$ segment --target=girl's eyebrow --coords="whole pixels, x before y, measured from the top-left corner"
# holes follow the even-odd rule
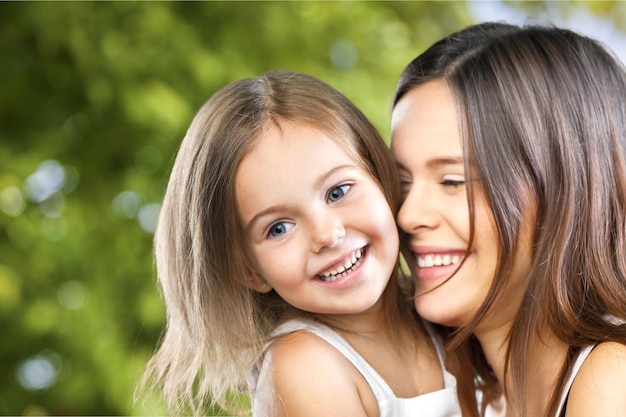
[[[250,231],[258,220],[262,217],[275,212],[285,211],[288,206],[281,204],[277,205],[271,206],[255,214],[245,227],[246,232]]]
[[[318,189],[322,188],[324,183],[328,180],[328,178],[335,174],[337,172],[342,170],[347,169],[355,168],[357,166],[350,164],[344,164],[333,168],[324,174],[317,180],[315,184],[315,188]]]

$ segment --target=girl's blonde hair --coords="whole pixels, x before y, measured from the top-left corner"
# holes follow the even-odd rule
[[[274,293],[260,294],[249,289],[243,283],[248,272],[244,240],[238,220],[234,188],[236,170],[240,162],[268,126],[280,126],[281,122],[293,122],[318,128],[336,140],[378,182],[395,214],[398,206],[399,190],[394,163],[382,138],[368,120],[347,98],[325,83],[308,75],[290,71],[273,71],[259,77],[236,81],[214,94],[196,115],[180,147],[167,188],[155,236],[156,269],[167,311],[167,323],[161,345],[148,365],[143,384],[160,389],[172,415],[191,412],[199,416],[212,402],[228,409],[228,395],[245,390],[245,374],[265,342],[268,334],[287,313],[303,314],[287,304]],[[400,317],[397,277],[394,273],[384,294],[390,329],[398,325],[394,318]]]

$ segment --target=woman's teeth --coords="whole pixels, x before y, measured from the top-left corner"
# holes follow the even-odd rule
[[[354,269],[359,266],[362,261],[363,249],[359,249],[354,252],[344,261],[343,265],[339,266],[338,268],[329,270],[319,274],[318,276],[325,282],[331,282],[347,275]]]
[[[432,255],[420,256],[416,256],[417,262],[417,266],[420,268],[425,268],[437,266],[445,266],[457,264],[464,258],[462,256],[454,255]]]

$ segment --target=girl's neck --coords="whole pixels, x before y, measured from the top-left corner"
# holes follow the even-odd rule
[[[381,298],[376,304],[366,311],[360,313],[354,314],[323,315],[323,320],[328,324],[341,331],[362,335],[375,334],[382,332],[384,333],[386,329],[386,312],[383,306],[383,301]]]
[[[340,329],[339,333],[377,372],[385,381],[398,398],[409,398],[442,389],[444,385],[440,361],[435,347],[422,323],[418,321],[411,309],[402,315],[382,309],[378,314],[361,316],[345,324],[348,329]]]
[[[400,304],[405,301],[395,301],[392,309],[385,305],[385,298],[381,297],[376,304],[366,311],[358,314],[344,315],[324,316],[323,321],[336,329],[353,345],[361,343],[381,343],[388,346],[397,353],[402,355],[417,348],[424,348],[423,344],[429,339],[427,332],[422,323],[418,321],[412,302],[406,301],[406,305]]]
[[[568,347],[551,332],[532,339],[528,350],[528,359],[526,372],[528,389],[526,404],[527,416],[545,416],[558,381],[559,376],[566,359]],[[511,378],[511,367],[515,365],[515,359],[510,365],[505,384],[505,374],[506,356],[509,345],[509,339],[510,325],[487,331],[477,332],[476,336],[480,343],[487,359],[501,384],[507,386],[508,396],[506,401],[507,417],[518,417],[517,411],[522,407],[518,399],[512,398],[515,385]]]

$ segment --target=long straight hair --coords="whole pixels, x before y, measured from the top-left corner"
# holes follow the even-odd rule
[[[273,71],[258,77],[237,81],[216,92],[198,112],[181,144],[168,184],[155,235],[156,268],[167,310],[167,324],[160,346],[148,365],[142,385],[161,391],[171,414],[203,414],[211,403],[232,410],[229,394],[245,392],[245,374],[266,341],[269,333],[286,314],[307,314],[291,307],[274,292],[260,294],[246,287],[243,282],[248,273],[244,239],[238,219],[234,187],[236,171],[240,163],[266,129],[289,122],[311,126],[325,132],[352,156],[355,161],[377,181],[393,212],[397,213],[400,195],[395,164],[384,141],[371,123],[347,98],[325,83],[307,75],[290,71]],[[395,270],[383,295],[388,329],[392,335],[399,322],[410,317],[410,304],[400,299],[397,274]]]
[[[532,261],[528,278],[528,287],[510,334],[505,374],[511,373],[512,386],[505,386],[505,393],[520,401],[520,415],[525,417],[528,383],[528,347],[543,334],[550,331],[571,348],[558,380],[546,416],[553,415],[574,359],[581,347],[608,341],[626,342],[626,327],[623,323],[626,314],[626,75],[622,64],[598,42],[569,30],[548,26],[518,26],[501,23],[482,23],[453,34],[436,43],[410,63],[401,75],[394,100],[394,105],[411,89],[435,79],[443,79],[455,97],[460,123],[467,175],[477,175],[481,188],[493,213],[499,240],[498,262],[494,280],[486,299],[469,325],[455,330],[449,347],[470,350],[487,402],[498,394],[498,383],[472,334],[497,299],[512,269],[523,223],[529,221],[527,207],[533,207]],[[468,187],[468,202],[473,220],[473,189]]]

